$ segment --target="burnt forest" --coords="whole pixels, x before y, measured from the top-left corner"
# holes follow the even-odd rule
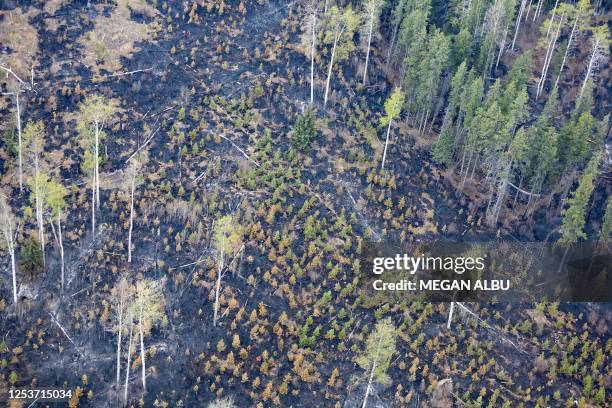
[[[612,407],[612,170],[610,34],[612,3],[601,0],[0,0],[0,407],[184,407],[483,408]],[[492,267],[512,268],[512,285],[524,289],[520,298],[504,299],[503,294],[469,300],[433,298],[372,289],[374,254],[381,246],[421,256],[422,247],[460,244],[468,248],[461,260],[487,247],[499,256]],[[580,296],[539,295],[537,279],[558,277],[577,247],[590,248],[589,275],[571,282],[583,283]],[[533,267],[544,258],[543,248],[560,256],[559,266]]]

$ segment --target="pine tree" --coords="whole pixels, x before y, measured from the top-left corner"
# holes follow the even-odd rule
[[[389,382],[388,377],[386,373],[390,365],[392,358],[396,351],[396,338],[397,336],[396,329],[390,318],[385,318],[377,323],[372,333],[370,333],[366,342],[366,348],[362,354],[357,358],[357,362],[362,369],[370,371],[368,384],[367,385],[362,407],[365,408],[372,384],[373,380],[385,384]]]
[[[598,172],[598,167],[603,157],[603,152],[597,152],[592,156],[579,181],[578,186],[571,196],[567,201],[568,207],[564,214],[561,229],[562,235],[558,242],[565,247],[575,243],[580,239],[587,238],[584,230],[584,226],[586,222],[586,210],[591,196],[595,187],[595,182]]]
[[[316,136],[315,120],[315,116],[311,110],[307,109],[303,115],[300,115],[296,121],[291,137],[292,145],[299,150],[304,150],[308,148]]]
[[[389,67],[395,50],[397,40],[398,32],[405,14],[408,7],[409,0],[398,0],[391,14],[391,19],[390,24],[393,28],[390,41],[387,52],[386,61],[386,71]]]

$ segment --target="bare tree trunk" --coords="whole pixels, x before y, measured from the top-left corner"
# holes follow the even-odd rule
[[[556,88],[558,85],[560,78],[562,72],[565,65],[568,54],[574,34],[577,26],[578,18],[576,18],[574,23],[569,37],[568,42],[560,68],[559,73],[555,82],[554,87]]]
[[[539,97],[543,90],[548,70],[554,54],[555,46],[557,40],[559,36],[560,32],[565,16],[562,14],[556,31],[554,37],[551,38],[549,44],[545,58],[544,64],[538,85],[537,89],[536,98]],[[552,26],[552,20],[551,23]]]
[[[506,26],[503,34],[502,43],[501,43],[498,55],[495,66],[495,70],[497,70],[502,54],[503,54],[506,43],[506,39],[509,27],[510,21]]]
[[[133,322],[130,322],[129,338],[128,345],[127,357],[126,374],[125,378],[124,397],[124,404],[127,405],[128,395],[129,376],[130,370],[131,347],[132,343]]]
[[[511,48],[511,50],[514,50],[516,39],[519,31],[520,25],[525,8],[527,0],[522,0],[521,5],[519,10],[519,14],[516,20],[516,26]]]
[[[133,221],[134,205],[134,201],[135,179],[135,175],[132,175],[131,186],[130,212],[129,224],[128,241],[128,263],[131,263],[131,256],[132,250],[131,252],[132,242]]]
[[[593,51],[592,51],[584,81],[583,82],[580,93],[580,98],[581,98],[583,94],[586,87],[587,82],[591,75],[596,58],[598,51],[600,40],[597,36],[594,36]]]
[[[507,189],[509,179],[512,168],[513,160],[510,160],[506,168],[505,173],[504,179],[500,183],[498,190],[496,201],[491,214],[489,216],[489,221],[491,225],[495,225],[497,223],[505,197]]]
[[[560,0],[556,0],[551,16],[551,23],[549,26],[547,30],[546,38],[548,38],[549,37],[552,26],[552,22],[553,22],[555,17],[558,4],[558,1]]]
[[[542,4],[542,0],[538,0],[537,7],[536,5],[536,10],[535,10],[532,22],[535,22],[536,18],[539,16],[541,9]]]
[[[310,80],[311,84],[310,101],[311,107],[314,102],[314,58],[315,52],[316,30],[316,9],[312,16],[313,21],[312,22],[312,32],[311,55],[311,76]]]
[[[38,236],[42,254],[43,268],[45,267],[45,251],[44,230],[43,207],[42,199],[41,197],[42,193],[40,190],[39,181],[37,176],[35,176],[35,187],[34,185],[35,193],[35,198],[36,216],[38,231]],[[38,171],[35,173],[38,174]]]
[[[451,302],[450,305],[449,316],[448,314],[447,329],[449,329],[450,331],[452,319],[454,310],[455,302]]]
[[[12,280],[13,292],[13,298],[15,305],[17,302],[17,294],[16,273],[16,268],[15,253],[14,242],[11,242],[9,246],[9,251],[11,259]]]
[[[92,184],[92,235],[95,235],[95,190],[95,170],[92,170],[93,175]]]
[[[65,279],[65,271],[64,252],[62,232],[61,223],[61,211],[62,210],[58,209],[58,217],[57,221],[58,227],[58,243],[60,251],[61,267],[61,287],[63,291]]]
[[[374,20],[374,16],[371,16],[369,30],[368,39],[368,43],[366,55],[366,56],[363,79],[363,86],[367,85],[366,84],[366,78],[370,52],[371,42],[373,30]]]
[[[392,121],[392,119],[389,119],[389,122],[387,131],[385,144],[382,161],[381,166],[381,170],[384,171],[384,167],[388,145],[389,138]]]
[[[368,397],[371,389],[371,384],[372,386],[374,372],[376,365],[376,361],[373,361],[372,366],[371,372],[369,378],[368,385],[367,383],[366,393],[363,401],[362,408],[366,408],[367,402]]]
[[[143,336],[144,336],[142,324],[142,316],[143,312],[141,304],[139,315],[139,329],[140,343],[141,359],[141,363],[142,371],[141,369],[142,377],[143,393],[146,393],[146,373],[145,354],[144,343]]]
[[[99,125],[97,121],[95,124],[96,127],[95,132],[95,155],[94,159],[95,165],[95,199],[96,197],[95,203],[98,210],[100,206],[99,189],[99,141],[100,143],[99,136]]]
[[[213,326],[216,327],[216,325],[218,318],[219,300],[221,281],[222,277],[222,273],[224,265],[224,256],[225,255],[221,254],[221,259],[219,263],[218,270],[215,293],[214,313],[213,320]]]
[[[22,136],[21,115],[21,111],[19,95],[21,90],[19,88],[15,91],[16,109],[16,122],[18,134],[18,161],[19,181],[19,185],[21,192],[23,189],[23,182],[22,159]]]
[[[336,37],[332,50],[332,52],[329,66],[327,79],[326,84],[326,88],[324,98],[324,107],[325,109],[327,103],[328,97],[329,88],[332,71],[334,58],[338,39],[340,37]]]
[[[527,7],[526,9],[525,20],[526,22],[529,16],[530,12],[530,11],[532,4],[533,0],[529,0],[529,2]]]
[[[123,318],[123,300],[124,288],[122,285],[121,290],[119,308],[119,321],[117,333],[117,341],[116,364],[116,379],[117,393],[119,393],[120,381],[120,363],[121,347]]]

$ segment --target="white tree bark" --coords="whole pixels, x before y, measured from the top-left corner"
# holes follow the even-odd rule
[[[20,190],[23,190],[23,182],[22,159],[22,135],[21,116],[21,112],[19,95],[20,91],[18,88],[15,92],[16,108],[16,120],[18,135],[18,160],[19,182]]]
[[[134,201],[135,181],[136,175],[133,173],[131,183],[131,188],[130,211],[129,225],[128,240],[128,263],[131,263],[132,234],[133,228]]]
[[[43,208],[43,204],[41,186],[39,185],[38,168],[37,164],[34,178],[35,184],[34,188],[36,217],[38,230],[38,236],[42,254],[43,269],[45,265],[45,250],[44,229]]]
[[[450,331],[452,320],[454,310],[455,302],[451,302],[450,304],[450,308],[449,313],[447,324],[447,329],[449,329]]]
[[[365,65],[364,70],[363,81],[362,83],[364,87],[366,84],[366,79],[370,52],[371,42],[373,32],[374,20],[374,15],[370,14],[369,22],[368,37],[368,43],[367,47]]]
[[[569,50],[570,50],[571,44],[576,28],[577,28],[578,18],[576,18],[573,25],[568,41],[568,42],[560,68],[559,72],[554,85],[555,89],[558,85],[560,78],[562,72],[566,62]]]
[[[555,46],[560,33],[561,28],[563,24],[564,19],[565,15],[561,15],[557,29],[554,36],[550,39],[541,75],[537,87],[536,98],[539,97],[543,90],[545,83],[546,78],[555,49]],[[551,23],[552,26],[552,20]]]
[[[519,14],[516,20],[516,26],[511,47],[511,50],[514,50],[515,44],[519,30],[523,14],[526,6],[526,1],[528,0],[522,0],[520,5]]]
[[[96,189],[95,184],[95,170],[92,169],[92,178],[93,176],[92,183],[92,235],[95,235],[95,205],[96,207],[95,200],[95,193]]]
[[[539,16],[541,9],[541,5],[542,7],[543,0],[538,0],[537,7],[536,5],[536,10],[535,10],[532,22],[535,22],[536,18]]]
[[[95,203],[98,210],[100,206],[99,189],[99,157],[100,129],[100,125],[96,120],[95,125],[95,155],[94,159],[95,167],[95,174],[94,178],[95,180]]]
[[[58,243],[60,251],[61,269],[61,287],[63,291],[65,279],[65,271],[64,252],[62,232],[61,223],[61,211],[62,210],[58,209],[57,221],[58,227]]]
[[[581,89],[580,94],[580,99],[583,94],[586,87],[587,83],[593,72],[593,70],[600,57],[601,49],[601,43],[602,41],[600,37],[595,35],[593,39],[592,51],[587,70]]]
[[[376,361],[373,361],[372,366],[371,372],[369,378],[368,385],[367,383],[366,393],[363,401],[362,408],[366,408],[367,402],[368,397],[371,390],[371,384],[372,386],[374,372],[376,365]]]
[[[385,171],[384,170],[384,165],[385,163],[387,150],[390,132],[392,121],[390,118],[387,131],[385,144],[382,161],[381,166],[381,170]]]
[[[139,318],[139,325],[140,345],[141,359],[141,363],[142,371],[141,369],[142,377],[143,393],[146,393],[146,373],[145,356],[144,341],[143,337],[144,337],[142,322],[143,314],[142,303],[140,307]]]
[[[315,49],[316,43],[316,21],[317,17],[316,12],[316,2],[314,8],[312,12],[312,31],[311,54],[311,66],[310,81],[311,85],[310,96],[310,105],[312,106],[314,102],[314,59],[316,48]]]
[[[13,296],[14,302],[16,305],[17,301],[17,294],[16,273],[16,268],[15,253],[14,242],[11,242],[11,246],[9,250],[11,260],[12,276]]]
[[[330,62],[328,72],[326,84],[326,88],[324,98],[324,109],[326,106],[327,102],[331,76],[335,54],[337,44],[339,37],[338,35],[334,40]]]
[[[124,391],[124,404],[127,405],[129,380],[131,352],[132,338],[133,326],[133,322],[130,322],[129,339],[128,343],[127,360],[126,371]]]
[[[1,214],[0,213],[1,219],[0,231],[4,240],[11,259],[12,284],[13,294],[13,301],[15,305],[17,302],[17,292],[16,273],[15,250],[15,244],[14,219],[9,205],[5,197],[2,197],[2,208],[0,208]]]
[[[214,313],[213,320],[213,325],[215,328],[218,319],[219,301],[220,290],[222,277],[222,273],[224,266],[224,256],[222,253],[221,255],[218,268],[218,270],[215,293]]]
[[[124,299],[124,285],[121,285],[121,291],[119,301],[119,310],[117,336],[117,341],[116,364],[116,380],[117,392],[119,392],[120,382],[120,361],[121,349],[122,333],[123,321]]]

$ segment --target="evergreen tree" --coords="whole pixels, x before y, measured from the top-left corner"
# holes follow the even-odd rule
[[[438,138],[432,147],[432,156],[436,162],[447,165],[451,163],[454,153],[456,132],[454,124],[458,116],[458,110],[461,96],[464,90],[467,76],[467,66],[465,61],[460,64],[451,81],[451,88],[440,134]]]
[[[593,155],[579,180],[578,186],[571,196],[567,201],[568,207],[564,214],[561,229],[562,235],[559,240],[559,244],[566,247],[576,242],[580,239],[587,238],[584,229],[586,221],[586,210],[591,196],[595,187],[595,182],[598,172],[598,167],[603,157],[603,152],[598,152]]]
[[[308,108],[303,115],[299,115],[294,126],[293,132],[291,136],[292,144],[297,150],[304,150],[308,148],[316,136],[315,117],[314,113]]]
[[[372,333],[370,333],[366,342],[366,348],[363,353],[357,358],[357,362],[362,369],[370,371],[369,378],[362,407],[365,408],[373,380],[385,384],[389,382],[388,377],[386,373],[390,365],[392,358],[396,351],[396,329],[390,318],[385,318],[377,323]]]

